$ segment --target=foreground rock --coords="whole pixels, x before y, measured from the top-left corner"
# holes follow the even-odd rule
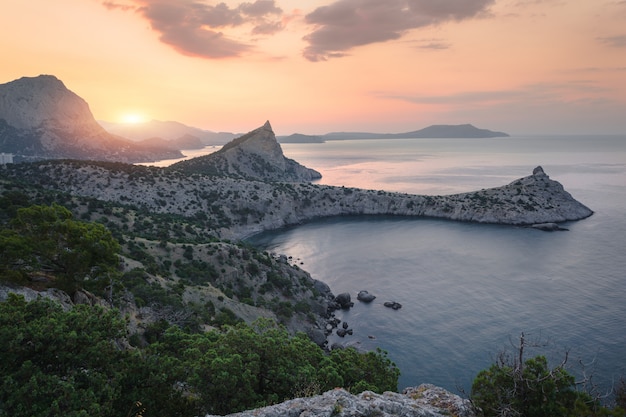
[[[367,391],[357,395],[353,395],[342,389],[336,389],[317,396],[290,400],[283,403],[267,407],[228,415],[232,417],[337,417],[357,416],[402,417],[441,417],[445,416],[468,417],[474,417],[469,401],[461,398],[441,388],[428,384],[423,384],[418,387],[405,389],[403,393],[386,392],[382,395]]]

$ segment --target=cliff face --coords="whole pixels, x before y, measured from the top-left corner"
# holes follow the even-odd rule
[[[286,417],[338,417],[361,416],[398,417],[442,417],[446,416],[471,417],[475,415],[468,400],[463,399],[441,388],[428,384],[424,384],[414,388],[407,388],[401,393],[386,392],[382,395],[367,391],[357,395],[353,395],[342,389],[336,389],[317,396],[305,398],[299,398],[272,406],[228,415],[228,417],[273,417],[277,416]],[[205,417],[217,417],[209,415]]]
[[[305,167],[293,160],[285,157],[268,120],[263,126],[224,145],[222,149],[212,154],[177,163],[169,167],[168,171],[180,172],[188,175],[195,174],[203,174],[272,182],[280,181],[289,182],[309,181],[321,178],[319,172]]]
[[[31,159],[48,159],[69,158],[128,162],[151,161],[159,159],[181,157],[180,152],[162,148],[142,147],[108,133],[96,122],[86,102],[76,94],[67,89],[63,83],[52,75],[43,75],[36,77],[24,77],[8,83],[0,85],[0,151],[14,153],[20,158]]]

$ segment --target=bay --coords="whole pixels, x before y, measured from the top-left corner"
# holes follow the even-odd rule
[[[510,349],[523,331],[527,339],[543,346],[529,352],[546,354],[554,365],[569,351],[568,366],[578,376],[591,375],[600,390],[608,390],[614,381],[626,373],[626,159],[626,136],[536,136],[486,139],[411,139],[334,141],[321,144],[281,144],[286,156],[323,173],[322,184],[423,194],[447,194],[503,185],[530,173],[539,164],[551,178],[560,182],[573,196],[596,212],[590,218],[565,225],[570,231],[549,233],[520,227],[466,223],[432,219],[376,216],[331,218],[253,236],[249,242],[269,251],[289,255],[315,278],[328,283],[335,294],[348,291],[355,300],[358,290],[367,290],[378,298],[369,305],[356,301],[352,309],[337,314],[354,329],[354,335],[341,338],[335,335],[329,340],[366,349],[383,348],[402,371],[399,388],[427,382],[447,388],[468,390],[476,373],[490,365],[500,350]],[[396,311],[383,306],[383,301],[399,301],[403,308]]]

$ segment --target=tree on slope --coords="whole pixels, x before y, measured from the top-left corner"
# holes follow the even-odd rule
[[[74,220],[70,211],[54,203],[52,206],[37,205],[19,209],[15,217],[9,223],[8,227],[0,231],[0,255],[4,261],[0,268],[4,275],[13,276],[18,275],[24,277],[31,273],[43,272],[54,276],[58,279],[53,285],[71,293],[85,285],[95,286],[108,282],[112,275],[116,275],[119,262],[118,254],[120,247],[107,228],[99,223],[88,223]]]

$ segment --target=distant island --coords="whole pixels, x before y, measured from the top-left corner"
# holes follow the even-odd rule
[[[322,143],[326,141],[343,140],[370,139],[390,139],[413,138],[483,138],[510,137],[507,133],[478,128],[470,124],[461,124],[459,125],[433,125],[419,130],[401,133],[382,133],[360,132],[333,132],[318,136],[306,135],[297,133],[287,136],[278,136],[277,139],[280,143]]]

